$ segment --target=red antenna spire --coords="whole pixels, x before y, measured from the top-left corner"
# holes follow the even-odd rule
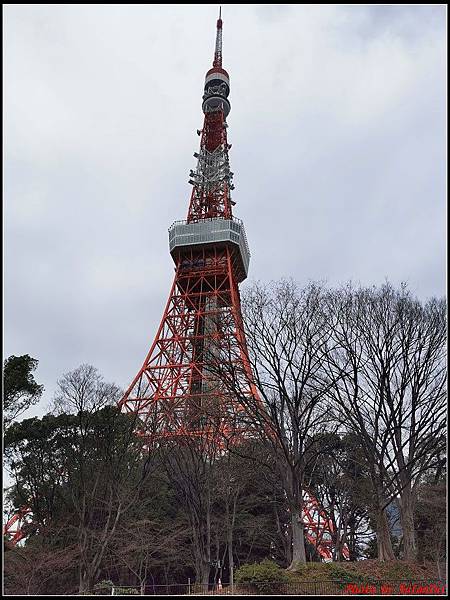
[[[221,6],[219,9],[219,17],[217,21],[217,28],[216,37],[215,52],[213,64],[213,67],[222,67],[222,25],[223,23],[221,17]]]
[[[217,33],[213,66],[206,73],[202,106],[202,110],[205,115],[203,129],[197,132],[201,134],[200,151],[194,155],[198,160],[196,171],[191,170],[189,183],[194,186],[190,203],[187,220],[193,222],[203,219],[220,218],[232,219],[232,207],[235,203],[231,199],[231,192],[234,188],[232,181],[233,174],[230,169],[228,151],[231,146],[227,141],[227,125],[226,120],[232,107],[228,98],[230,91],[230,81],[228,73],[222,66],[222,22],[220,10],[217,22]]]

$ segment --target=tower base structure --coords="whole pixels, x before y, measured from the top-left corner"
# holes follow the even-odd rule
[[[169,247],[175,263],[175,277],[157,334],[143,365],[121,401],[122,408],[139,416],[141,433],[152,440],[164,438],[206,436],[220,444],[220,439],[236,441],[252,430],[251,422],[241,402],[228,391],[221,378],[221,365],[227,364],[226,371],[239,379],[239,388],[244,396],[258,398],[248,358],[242,319],[238,282],[245,278],[249,259],[249,254],[243,226],[239,220],[217,218],[196,223],[178,222],[169,229]]]

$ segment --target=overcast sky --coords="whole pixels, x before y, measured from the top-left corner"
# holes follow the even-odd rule
[[[212,66],[217,5],[6,5],[4,29],[4,257],[4,356],[28,354],[40,360],[35,379],[47,388],[43,400],[30,414],[42,414],[54,393],[57,378],[85,362],[95,365],[106,379],[126,388],[140,367],[157,330],[173,276],[173,264],[168,251],[167,229],[174,220],[185,219],[191,187],[187,182],[199,141],[195,131],[202,126],[201,98],[205,72]],[[365,284],[405,281],[421,299],[445,294],[446,94],[446,15],[445,6],[293,6],[223,5],[224,39],[223,62],[231,77],[231,113],[228,119],[231,167],[235,175],[235,215],[244,220],[252,254],[248,281],[292,277],[300,283],[320,279],[335,285],[351,280]]]

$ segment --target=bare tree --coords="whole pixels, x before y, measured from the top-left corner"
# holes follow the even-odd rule
[[[256,284],[248,290],[243,302],[243,310],[247,345],[240,346],[241,361],[230,352],[230,356],[224,356],[222,347],[216,366],[221,382],[234,397],[238,399],[245,412],[240,415],[241,422],[248,422],[248,435],[261,436],[271,449],[275,467],[286,495],[291,518],[291,539],[292,543],[291,568],[306,559],[302,513],[302,494],[306,469],[309,461],[313,460],[318,435],[325,434],[330,425],[327,412],[323,408],[322,401],[326,396],[326,389],[323,384],[322,369],[323,355],[329,335],[322,299],[323,293],[321,286],[312,284],[301,291],[292,281],[283,281],[268,287]],[[254,375],[255,393],[249,395],[244,373],[238,369],[242,362],[248,359]]]
[[[433,299],[424,306],[405,291],[397,293],[387,287],[384,291],[384,300],[396,320],[396,335],[398,359],[392,372],[382,361],[378,361],[380,371],[386,382],[385,398],[388,411],[392,416],[392,426],[389,430],[390,456],[394,457],[395,464],[386,466],[394,471],[396,488],[399,494],[404,557],[409,560],[417,560],[417,543],[414,520],[414,510],[417,488],[423,478],[423,474],[435,467],[446,446],[446,423],[447,407],[446,384],[447,380],[446,357],[446,303]]]
[[[319,505],[315,509],[318,517],[324,518],[318,511],[324,510],[332,525],[331,533],[333,552],[333,560],[340,561],[344,559],[344,548],[347,547],[349,560],[356,560],[360,556],[361,548],[373,534],[370,528],[367,506],[370,505],[370,486],[365,469],[360,460],[360,447],[356,436],[331,434],[326,437],[321,437],[318,442],[317,456],[307,479],[308,488],[312,491]],[[316,542],[321,542],[319,537]]]
[[[444,355],[445,322],[442,303],[433,301],[423,308],[404,288],[399,291],[387,284],[378,289],[354,289],[350,287],[329,293],[329,321],[333,334],[324,364],[330,381],[330,410],[346,429],[353,432],[359,438],[372,485],[374,510],[377,526],[378,556],[380,560],[390,560],[394,558],[385,508],[399,495],[406,558],[414,558],[416,554],[413,514],[413,491],[422,474],[433,465],[435,457],[442,445],[445,426],[445,389],[446,373]]]
[[[122,394],[120,388],[114,384],[105,382],[96,368],[88,364],[83,364],[75,370],[63,375],[57,382],[57,388],[51,408],[53,413],[58,414],[62,412],[76,414],[95,411],[100,409],[107,405],[116,405]]]
[[[229,585],[234,585],[234,548],[236,523],[241,511],[245,511],[243,497],[248,491],[248,480],[255,472],[250,461],[231,452],[224,452],[216,463],[216,474],[214,478],[214,487],[213,491],[216,535],[216,562],[222,565],[221,572],[224,566],[225,557],[228,558]],[[220,547],[224,550],[220,556]],[[264,486],[261,480],[259,485]]]
[[[67,515],[66,519],[56,524],[48,524],[45,538],[34,540],[34,543],[8,548],[4,555],[4,578],[5,594],[10,595],[42,595],[65,593],[69,590],[76,591],[76,566],[79,559],[79,550],[76,542],[67,539],[67,531],[70,526],[71,515]],[[52,538],[60,540],[60,544],[56,546],[50,542]]]
[[[185,508],[189,521],[191,536],[191,549],[195,566],[196,582],[206,585],[209,581],[212,559],[212,537],[211,533],[212,505],[213,500],[212,496],[215,461],[218,449],[215,439],[209,438],[209,430],[203,435],[186,436],[163,440],[161,444],[161,463],[171,486],[176,490],[179,500]]]
[[[141,513],[141,519],[129,517],[120,521],[110,545],[109,552],[111,564],[117,569],[117,564],[122,563],[128,571],[132,573],[139,583],[141,590],[141,595],[145,595],[146,584],[152,568],[161,568],[176,555],[180,558],[186,531],[185,523],[156,520],[150,520],[145,514],[149,507],[144,503],[133,512],[137,514]]]

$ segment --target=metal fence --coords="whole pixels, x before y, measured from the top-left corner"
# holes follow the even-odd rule
[[[392,580],[388,581],[374,580],[367,582],[357,582],[337,580],[329,580],[327,581],[308,581],[283,583],[265,582],[239,583],[232,586],[225,584],[199,584],[191,583],[163,585],[129,586],[116,585],[105,587],[97,587],[89,594],[98,595],[165,595],[169,596],[188,595],[319,595],[327,596],[332,595],[437,595],[445,596],[447,592],[447,583],[443,580]]]

